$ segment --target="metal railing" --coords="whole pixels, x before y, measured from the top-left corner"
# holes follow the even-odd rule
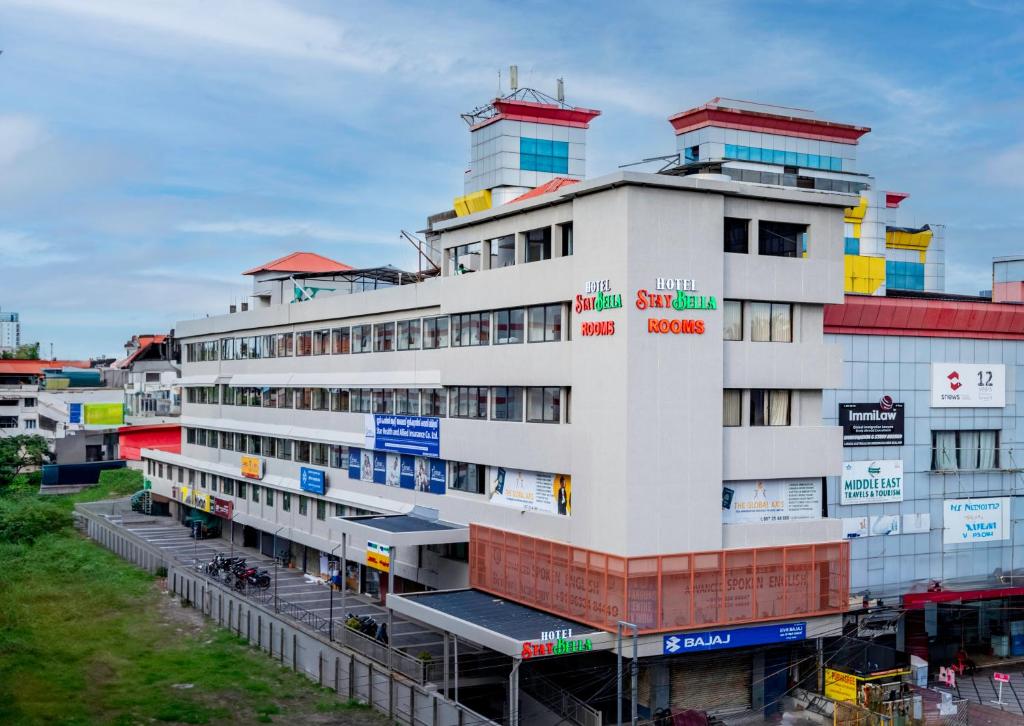
[[[330,623],[328,618],[323,617],[298,605],[289,602],[278,597],[276,600],[276,611],[287,615],[308,626],[318,632],[328,632]]]
[[[602,726],[603,718],[601,712],[588,705],[574,695],[544,677],[537,675],[533,675],[523,682],[522,689],[552,711],[561,717],[581,726]]]
[[[336,619],[335,636],[335,641],[385,666],[389,665],[388,652],[391,651],[392,660],[390,664],[393,670],[397,671],[419,684],[426,684],[426,663],[390,645],[386,645],[375,639],[351,628]]]

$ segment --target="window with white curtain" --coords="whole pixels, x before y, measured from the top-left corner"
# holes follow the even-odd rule
[[[787,303],[750,302],[749,306],[751,326],[751,340],[757,342],[792,342],[792,305]]]
[[[750,426],[790,426],[791,417],[790,413],[791,391],[787,390],[763,389],[750,389]]]
[[[740,426],[742,422],[741,404],[742,398],[742,391],[738,389],[725,389],[723,392],[723,426]]]
[[[998,430],[975,430],[973,431],[933,431],[933,446],[932,469],[938,471],[967,471],[999,469]]]
[[[724,300],[724,319],[723,330],[724,340],[730,340],[737,341],[743,339],[743,329],[742,302],[733,300]]]

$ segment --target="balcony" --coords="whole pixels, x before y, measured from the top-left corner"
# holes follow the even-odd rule
[[[492,528],[470,524],[470,583],[471,587],[605,630],[614,630],[619,620],[635,623],[643,634],[684,629],[731,625],[841,613],[846,610],[849,592],[849,543],[845,541],[786,546],[639,557],[621,557]]]

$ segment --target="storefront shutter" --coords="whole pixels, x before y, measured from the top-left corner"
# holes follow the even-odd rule
[[[737,653],[721,654],[712,655],[696,655],[680,658],[678,663],[672,664],[670,702],[673,710],[693,709],[716,713],[726,713],[750,709],[751,703],[752,659],[750,654]]]

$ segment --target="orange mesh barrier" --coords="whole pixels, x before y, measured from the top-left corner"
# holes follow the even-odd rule
[[[626,558],[474,524],[470,528],[470,586],[475,588],[605,630],[614,630],[618,620],[634,623],[645,633],[839,613],[846,611],[849,589],[849,543],[844,541],[829,543]]]

